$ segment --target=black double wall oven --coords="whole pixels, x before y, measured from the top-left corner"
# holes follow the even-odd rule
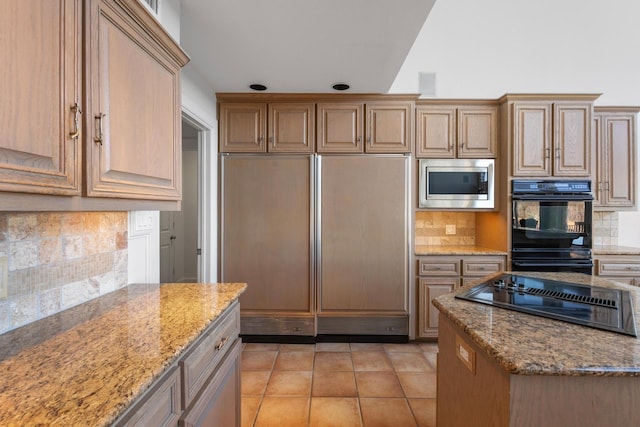
[[[564,272],[577,272],[591,274],[593,269],[592,250],[592,221],[593,197],[590,180],[513,180],[512,185],[512,271]]]

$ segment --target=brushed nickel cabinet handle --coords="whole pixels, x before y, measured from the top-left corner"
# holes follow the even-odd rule
[[[545,148],[545,159],[549,159],[550,157],[550,148]]]
[[[101,113],[97,115],[96,114],[95,119],[98,120],[98,136],[94,138],[94,142],[95,142],[99,143],[102,147],[103,143],[103,135],[102,126],[103,118],[107,115],[103,113]]]
[[[74,114],[74,128],[75,128],[71,133],[70,131],[69,137],[72,139],[77,139],[79,135],[80,130],[79,127],[79,114],[82,114],[82,111],[76,102],[71,106],[71,110]]]
[[[554,150],[556,151],[556,156],[555,156],[558,160],[560,157],[560,148],[558,147]]]
[[[222,338],[219,344],[217,344],[215,348],[219,351],[224,347],[228,340],[228,337],[223,337],[225,338]]]

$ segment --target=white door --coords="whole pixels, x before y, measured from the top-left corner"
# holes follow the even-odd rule
[[[171,283],[175,282],[175,250],[174,243],[176,238],[175,231],[175,227],[174,212],[160,212],[160,279],[161,283]]]

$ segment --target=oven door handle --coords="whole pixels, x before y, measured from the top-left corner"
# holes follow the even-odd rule
[[[594,263],[590,261],[582,263],[556,263],[534,262],[512,261],[512,264],[516,266],[525,267],[593,267]]]
[[[593,194],[543,194],[545,195],[537,194],[513,194],[512,197],[513,200],[538,201],[593,201]]]

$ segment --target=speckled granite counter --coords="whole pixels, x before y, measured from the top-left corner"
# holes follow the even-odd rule
[[[593,250],[593,255],[640,255],[640,248],[638,247],[621,246],[615,245],[594,245]]]
[[[507,255],[507,252],[470,245],[415,245],[415,255],[419,256],[424,255]]]
[[[535,375],[606,376],[640,376],[640,339],[611,332],[601,331],[595,329],[472,302],[455,299],[454,295],[460,291],[441,296],[434,300],[434,305],[498,364],[510,374]],[[575,273],[530,273],[518,272],[517,274],[567,281],[594,286],[623,288],[630,291],[635,309],[636,325],[640,317],[640,289],[592,276]]]
[[[142,284],[130,286],[0,336],[0,426],[46,425],[75,426],[101,426],[110,424],[164,371],[205,328],[219,316],[246,289],[246,283],[224,284]]]

